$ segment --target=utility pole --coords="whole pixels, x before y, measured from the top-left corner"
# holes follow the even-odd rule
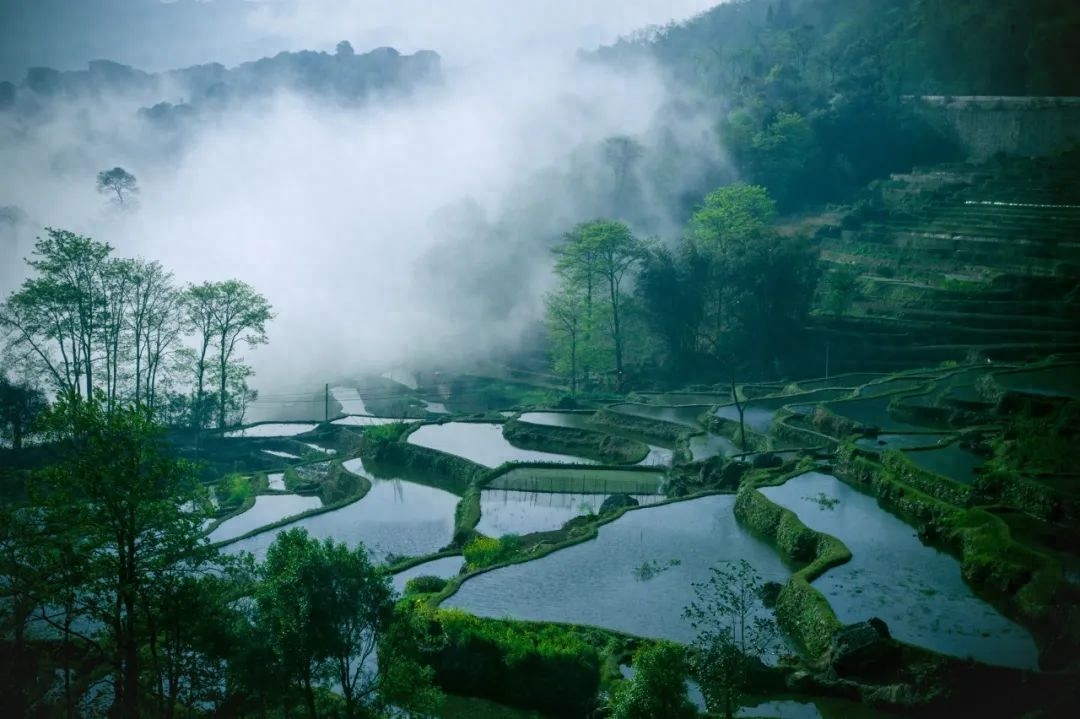
[[[324,422],[329,422],[329,385],[325,383],[324,388]]]

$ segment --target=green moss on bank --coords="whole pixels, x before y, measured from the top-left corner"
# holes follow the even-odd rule
[[[777,598],[776,613],[780,625],[802,646],[814,655],[820,656],[828,649],[834,632],[843,626],[833,611],[826,598],[809,583],[830,568],[848,562],[852,556],[850,550],[838,539],[806,527],[794,513],[772,502],[748,483],[738,492],[734,510],[736,518],[756,533],[772,542],[785,558],[792,562],[806,565],[792,574]]]
[[[645,459],[649,451],[648,446],[643,442],[600,432],[571,427],[532,424],[518,420],[511,420],[503,424],[502,435],[513,445],[519,448],[573,455],[595,460],[605,464],[635,464]]]

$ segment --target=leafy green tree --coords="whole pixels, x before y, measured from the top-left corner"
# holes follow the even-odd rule
[[[738,362],[760,374],[770,372],[769,363],[783,355],[792,335],[798,332],[810,306],[818,275],[817,254],[806,237],[783,237],[771,227],[776,211],[774,203],[766,190],[759,186],[736,184],[720,188],[707,196],[704,205],[690,220],[684,256],[692,263],[694,281],[699,283],[704,300],[697,344],[702,350],[727,363]]]
[[[657,247],[647,253],[635,283],[635,294],[641,307],[648,330],[661,341],[674,374],[683,377],[697,359],[697,333],[702,321],[704,298],[702,292],[703,284],[694,274],[700,263],[685,254],[680,258],[665,247]]]
[[[137,194],[139,190],[135,176],[120,167],[115,167],[109,170],[99,172],[97,176],[97,189],[100,194],[114,195],[114,201],[122,208],[128,205],[132,200],[132,196]]]
[[[695,599],[685,610],[685,615],[698,633],[693,643],[692,667],[701,686],[709,711],[721,712],[729,719],[734,716],[753,669],[758,666],[780,640],[779,628],[764,606],[760,596],[763,585],[760,576],[745,559],[734,562],[726,562],[712,568],[708,582],[694,584]]]
[[[569,377],[571,394],[576,396],[578,389],[578,379],[580,374],[583,339],[588,321],[584,295],[578,287],[566,286],[561,291],[548,293],[545,297],[546,319],[553,343],[554,369],[558,373]]]
[[[413,693],[403,691],[399,680],[406,667],[395,666],[394,656],[381,656],[376,665],[375,654],[380,642],[393,628],[393,594],[388,575],[371,564],[363,547],[352,550],[329,539],[322,543],[308,536],[305,529],[299,528],[278,534],[259,570],[254,628],[262,636],[274,638],[266,647],[271,671],[281,685],[292,689],[281,697],[287,709],[293,695],[300,697],[309,717],[318,717],[318,688],[332,681],[342,692],[345,716],[351,719],[387,709],[389,701],[409,702],[411,696],[424,696],[423,671],[412,671]]]
[[[749,170],[754,180],[767,187],[779,206],[788,208],[795,207],[818,195],[817,183],[821,168],[817,141],[811,128],[800,114],[782,112],[765,128],[753,137]]]
[[[605,333],[612,346],[616,389],[621,387],[623,379],[626,341],[624,309],[626,298],[624,284],[630,272],[639,265],[645,254],[643,245],[624,223],[607,220],[597,220],[579,225],[567,234],[556,265],[556,270],[563,282],[562,291],[576,291],[584,296],[586,316],[594,321],[602,315]]]
[[[205,422],[206,383],[212,370],[217,383],[217,428],[225,428],[230,397],[234,396],[232,381],[246,376],[245,367],[234,360],[236,350],[241,343],[254,347],[267,342],[266,325],[274,317],[269,302],[249,285],[239,280],[229,280],[221,282],[206,282],[188,287],[183,298],[186,317],[196,336],[197,348],[189,354],[195,377],[195,426],[201,428]]]
[[[71,607],[90,622],[93,632],[80,638],[98,651],[115,674],[113,714],[122,717],[138,717],[144,690],[139,684],[143,667],[140,652],[150,636],[144,620],[156,601],[165,576],[196,576],[208,570],[213,553],[200,534],[205,497],[193,466],[169,455],[159,429],[141,406],[120,406],[108,413],[100,393],[88,399],[66,394],[46,415],[44,424],[58,443],[61,462],[35,473],[29,492],[40,516],[44,535],[51,539],[46,550],[59,560],[51,563],[55,595],[49,601]],[[71,632],[70,612],[65,615],[65,637]],[[66,575],[69,568],[77,568],[81,576],[76,579]]]
[[[859,274],[854,270],[847,267],[840,267],[832,270],[826,277],[824,283],[824,296],[823,307],[836,318],[844,314],[851,306],[859,294]]]
[[[180,293],[173,284],[173,276],[158,263],[136,260],[132,269],[132,289],[126,314],[133,338],[134,360],[134,402],[138,404],[143,401],[151,412],[157,411],[159,381],[168,371],[171,353],[183,334],[184,328]]]
[[[22,447],[23,441],[37,418],[48,406],[48,401],[43,391],[26,382],[13,382],[0,373],[0,436],[11,440],[12,449],[19,451]]]
[[[776,217],[776,204],[764,187],[739,183],[719,187],[707,195],[701,208],[690,218],[688,237],[703,250],[721,257],[737,253],[745,244],[764,233]]]
[[[698,716],[696,709],[687,697],[686,679],[688,671],[685,650],[677,644],[658,642],[640,650],[634,660],[635,673],[632,679],[616,686],[609,705],[612,719],[687,719]]]
[[[99,354],[97,345],[105,302],[105,291],[101,279],[112,250],[109,245],[68,231],[46,228],[47,236],[36,241],[33,257],[26,262],[38,275],[27,280],[6,301],[0,311],[0,325],[8,336],[8,351],[19,357],[30,366],[48,375],[57,391],[72,391],[88,397],[93,394],[95,364]]]

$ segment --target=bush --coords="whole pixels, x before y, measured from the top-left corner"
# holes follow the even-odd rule
[[[461,695],[486,697],[500,703],[547,712],[559,716],[582,716],[592,708],[599,687],[600,659],[598,651],[570,628],[528,625],[511,622],[481,619],[458,610],[436,610],[429,619],[440,628],[443,640],[424,660],[434,668],[436,681],[445,691]]]
[[[434,576],[426,575],[413,578],[407,581],[404,588],[404,595],[423,594],[434,594],[443,590],[447,584],[449,580]]]
[[[362,431],[365,438],[375,442],[395,442],[399,441],[409,427],[408,423],[400,422],[390,424],[366,426]]]
[[[237,474],[229,474],[215,486],[215,492],[219,505],[223,509],[234,509],[243,505],[255,492],[250,478]]]
[[[470,569],[475,569],[490,566],[507,560],[513,557],[520,547],[520,538],[515,534],[508,534],[499,539],[482,536],[478,536],[472,540],[464,547],[463,554]]]

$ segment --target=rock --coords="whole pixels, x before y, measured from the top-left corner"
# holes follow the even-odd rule
[[[779,467],[784,463],[781,457],[770,452],[764,452],[753,457],[753,467],[757,469],[762,469]]]
[[[771,608],[775,607],[780,593],[784,586],[778,582],[772,581],[766,581],[762,587],[759,594],[763,604],[767,608]]]
[[[569,395],[563,395],[555,405],[555,409],[568,410],[578,409],[580,406],[576,399]]]
[[[611,513],[623,508],[640,506],[638,500],[628,494],[621,493],[611,495],[605,499],[600,508],[599,512],[601,515]]]
[[[875,672],[888,668],[899,657],[898,646],[891,640],[891,636],[885,621],[875,617],[865,622],[848,625],[835,632],[827,656],[828,662],[839,676],[857,676]]]

